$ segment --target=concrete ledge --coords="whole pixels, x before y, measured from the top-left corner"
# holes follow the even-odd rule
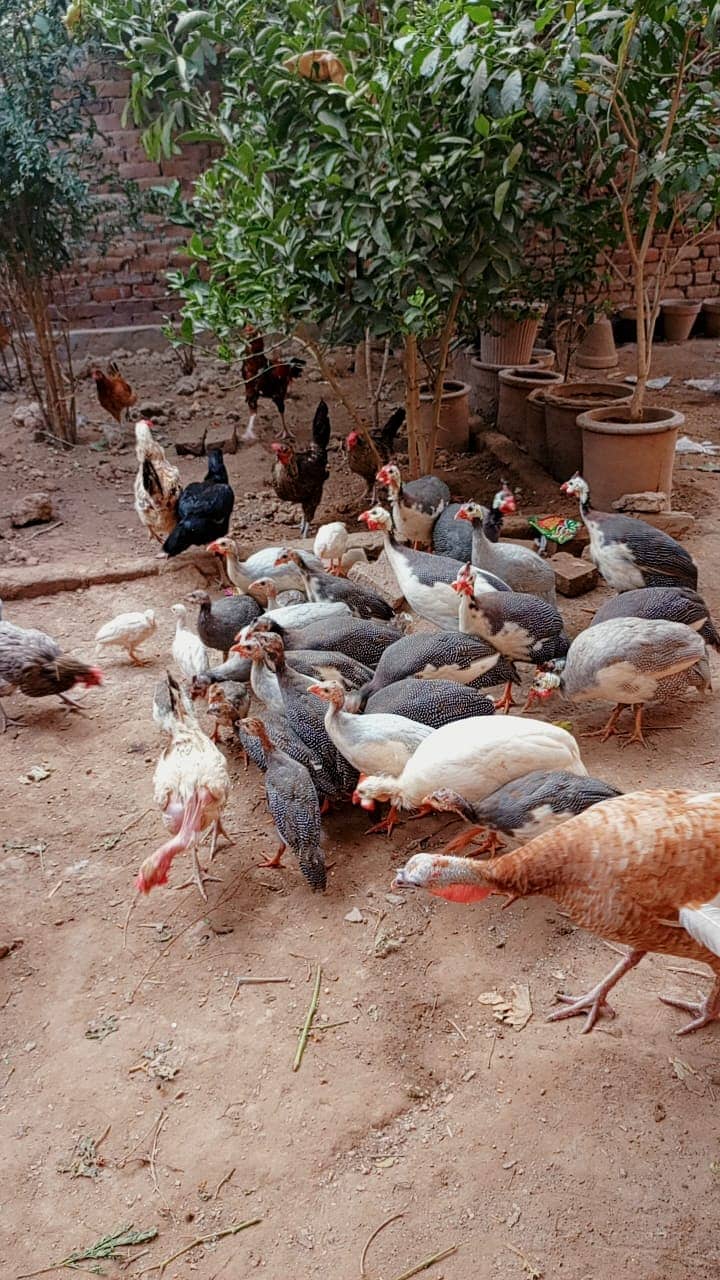
[[[7,601],[32,598],[89,588],[96,586],[147,578],[191,568],[208,575],[217,574],[218,562],[213,555],[201,550],[197,553],[163,561],[153,557],[140,557],[134,560],[118,561],[115,565],[98,567],[73,563],[61,563],[40,568],[23,566],[0,568],[0,599]]]

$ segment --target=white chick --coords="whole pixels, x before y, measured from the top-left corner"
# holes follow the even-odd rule
[[[187,610],[184,604],[176,603],[170,607],[177,618],[176,629],[171,651],[174,660],[188,681],[200,675],[210,667],[208,651],[202,641],[187,625]]]
[[[142,612],[129,612],[118,615],[101,627],[97,632],[95,638],[97,651],[109,646],[116,646],[125,649],[134,665],[143,666],[149,661],[140,657],[137,652],[138,646],[154,634],[157,628],[157,622],[153,609]]]
[[[330,572],[338,573],[341,567],[342,559],[347,546],[348,534],[346,526],[341,522],[332,522],[321,526],[316,535],[313,546],[314,552],[323,562],[327,562]]]

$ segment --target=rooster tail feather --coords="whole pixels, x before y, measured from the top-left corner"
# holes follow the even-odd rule
[[[679,910],[679,923],[691,937],[716,955],[720,956],[720,894],[712,900],[698,907],[685,906]]]
[[[161,481],[157,471],[151,460],[146,457],[142,463],[142,478],[143,488],[149,496],[156,498],[161,498],[164,496]]]
[[[316,409],[313,420],[312,427],[312,437],[315,444],[322,452],[326,452],[331,436],[331,426],[328,407],[325,401],[321,399]]]

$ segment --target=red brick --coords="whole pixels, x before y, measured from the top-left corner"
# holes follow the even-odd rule
[[[705,271],[696,271],[694,274],[694,280],[696,284],[706,284],[711,283],[713,279],[713,275],[712,271],[709,270]]]
[[[720,255],[720,244],[713,241],[705,243],[702,247],[702,256],[705,258],[713,258]]]
[[[151,177],[156,178],[160,176],[160,169],[158,165],[149,161],[140,161],[136,162],[131,162],[119,165],[118,170],[119,177],[137,180]]]
[[[93,300],[100,302],[116,301],[130,296],[131,292],[129,286],[107,285],[93,289],[92,294]]]
[[[706,288],[702,285],[693,285],[683,289],[683,296],[692,300],[703,299],[706,295]]]
[[[161,282],[156,283],[142,283],[135,286],[133,292],[135,297],[149,299],[153,299],[162,296],[166,290]]]
[[[677,286],[684,288],[692,283],[692,276],[689,274],[684,274],[682,275],[675,275],[674,279]]]
[[[679,256],[681,260],[694,259],[700,256],[700,247],[697,245],[691,245],[689,246],[685,246],[681,251]]]

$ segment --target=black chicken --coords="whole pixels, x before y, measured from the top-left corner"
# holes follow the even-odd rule
[[[192,545],[204,546],[214,540],[227,534],[234,503],[234,496],[220,449],[211,449],[208,453],[208,470],[203,480],[187,485],[180,495],[177,505],[178,524],[163,543],[163,551],[169,556],[176,556]]]
[[[383,427],[369,433],[380,458],[379,466],[365,438],[359,432],[354,430],[349,433],[344,442],[348,465],[350,470],[364,479],[367,486],[366,498],[370,499],[373,494],[376,474],[380,467],[389,461],[393,452],[396,437],[405,420],[405,408],[401,406],[393,412]]]
[[[292,446],[277,442],[273,443],[271,447],[276,456],[271,478],[272,485],[279,499],[300,505],[303,513],[300,529],[301,536],[307,536],[310,526],[321,500],[324,486],[329,474],[327,468],[327,451],[331,433],[331,426],[327,404],[321,399],[315,412],[312,427],[312,442],[307,449],[296,451]]]

